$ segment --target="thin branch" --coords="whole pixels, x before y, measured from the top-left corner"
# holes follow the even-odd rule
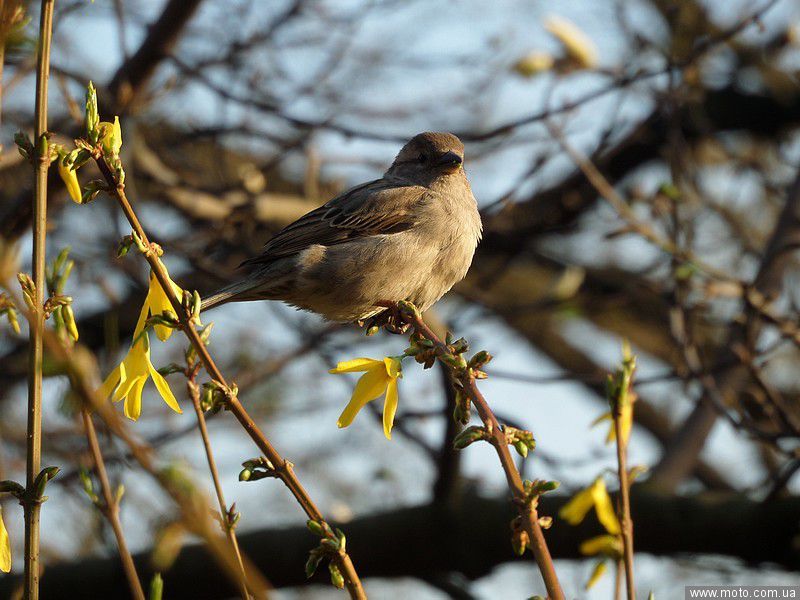
[[[196,12],[202,0],[170,0],[165,6],[158,19],[148,26],[148,34],[134,54],[124,61],[108,84],[108,88],[113,96],[115,111],[120,114],[129,110],[131,106],[143,92],[144,87],[163,60],[169,56],[186,24]]]
[[[612,412],[616,441],[616,449],[618,468],[618,475],[620,490],[620,521],[623,544],[623,557],[627,595],[628,600],[635,600],[635,594],[633,564],[634,557],[633,540],[633,524],[630,509],[630,485],[627,468],[627,442],[624,438],[619,402]]]
[[[241,570],[240,591],[243,600],[248,600],[250,596],[247,589],[244,567],[235,530],[235,524],[232,520],[232,511],[229,512],[223,493],[207,427],[205,416],[201,407],[199,389],[195,381],[198,368],[194,368],[187,380],[187,390],[192,402],[198,422],[198,428],[202,439],[210,473],[212,478],[219,507],[220,522],[230,542],[238,563]]]
[[[285,484],[310,519],[319,522],[325,521],[324,517],[293,472],[293,465],[282,457],[269,441],[247,412],[211,356],[191,321],[191,317],[174,291],[165,268],[154,252],[147,252],[145,257],[180,321],[182,329],[194,348],[208,373],[226,392],[226,406],[233,414],[260,450],[273,466],[275,475]],[[118,183],[114,174],[99,150],[96,147],[93,157],[129,223],[146,248],[151,248],[149,240],[126,196],[124,184]],[[332,559],[343,574],[345,583],[352,598],[365,599],[366,596],[355,568],[348,554],[342,549]]]
[[[29,321],[30,346],[29,351],[26,474],[26,491],[23,502],[25,525],[25,548],[24,552],[25,574],[24,597],[28,600],[38,600],[40,565],[39,560],[41,495],[35,493],[34,485],[41,468],[42,369],[44,318],[43,305],[45,281],[47,186],[50,153],[47,138],[47,116],[48,84],[54,0],[42,0],[40,17],[37,62],[35,113],[35,172],[33,206],[32,276],[34,285],[33,312]]]
[[[550,600],[564,600],[565,597],[555,571],[552,559],[541,528],[535,503],[526,501],[526,495],[521,476],[510,453],[503,429],[477,386],[471,369],[458,370],[442,360],[441,362],[450,368],[451,376],[461,384],[463,392],[475,406],[499,458],[523,526],[529,537],[532,550],[546,587]],[[422,319],[421,315],[415,310],[401,313],[417,334],[433,343],[438,357],[450,354],[449,348],[430,328]]]
[[[119,500],[112,491],[102,455],[93,421],[89,411],[84,408],[81,413],[88,443],[103,496],[103,503],[97,502],[97,506],[108,521],[114,533],[117,543],[119,554],[127,580],[131,589],[132,596],[138,600],[144,600],[145,596],[131,555],[126,542],[119,516]]]
[[[239,567],[227,541],[216,532],[207,509],[209,499],[196,489],[190,480],[172,468],[162,468],[156,463],[154,450],[134,437],[105,398],[100,398],[97,389],[96,361],[94,356],[82,346],[66,347],[54,333],[44,330],[44,342],[49,352],[59,363],[64,365],[73,389],[82,400],[87,410],[92,410],[104,420],[110,432],[126,444],[134,459],[170,496],[181,512],[183,525],[191,532],[201,537],[217,562],[232,581],[238,582],[240,575]],[[264,578],[250,562],[246,562],[247,586],[259,600],[265,599],[269,588]]]

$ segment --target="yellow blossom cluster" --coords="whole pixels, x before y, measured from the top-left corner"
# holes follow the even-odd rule
[[[600,578],[607,569],[606,558],[619,560],[622,555],[621,527],[615,511],[603,477],[598,477],[590,486],[577,493],[559,512],[559,516],[572,525],[579,525],[593,508],[599,521],[603,526],[607,533],[589,539],[582,542],[579,548],[581,553],[587,556],[596,556],[600,554],[603,558],[596,564],[585,588],[590,589]]]
[[[397,380],[402,377],[401,357],[387,357],[382,360],[378,360],[367,358],[358,358],[338,363],[337,367],[328,371],[333,374],[339,374],[357,372],[366,372],[358,381],[350,401],[341,414],[337,422],[338,427],[342,428],[350,425],[360,410],[369,402],[385,395],[383,415],[383,430],[387,439],[391,439],[391,432],[398,403],[398,389]]]
[[[77,171],[79,167],[69,161],[70,154],[59,147],[58,153],[57,164],[58,172],[65,185],[71,200],[80,205],[83,201],[83,193],[77,175]],[[122,135],[119,118],[115,116],[114,123],[104,122],[99,123],[100,137],[100,142],[105,150],[113,154],[118,154],[122,146]]]
[[[145,384],[150,377],[164,402],[173,410],[178,413],[182,411],[166,380],[153,366],[150,357],[150,342],[148,333],[145,328],[147,319],[152,316],[162,314],[166,311],[172,311],[172,305],[154,275],[151,273],[148,293],[140,314],[134,333],[132,345],[125,358],[108,376],[100,388],[99,393],[105,398],[111,396],[115,402],[124,400],[124,416],[136,421],[141,414],[142,392]],[[172,333],[172,328],[158,324],[153,327],[157,337],[162,341],[166,341]],[[173,289],[180,298],[183,292],[180,287],[170,280]]]

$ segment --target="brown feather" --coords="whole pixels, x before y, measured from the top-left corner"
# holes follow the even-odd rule
[[[320,207],[308,213],[282,230],[267,242],[261,254],[243,262],[241,266],[265,265],[275,260],[300,253],[313,245],[330,246],[343,243],[358,237],[397,233],[409,229],[415,225],[414,209],[422,201],[428,189],[399,180],[380,179],[352,188]]]

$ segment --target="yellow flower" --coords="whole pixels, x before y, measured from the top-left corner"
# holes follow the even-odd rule
[[[554,15],[547,18],[545,22],[545,28],[560,42],[567,54],[576,64],[582,68],[590,69],[596,67],[598,61],[596,48],[592,41],[575,24],[568,20]]]
[[[150,275],[148,293],[140,313],[134,333],[134,340],[144,330],[145,324],[148,317],[155,315],[160,315],[165,311],[171,311],[174,315],[174,310],[164,291],[152,272]],[[165,341],[171,336],[173,329],[163,325],[155,325],[154,329],[159,340]],[[181,298],[183,294],[183,290],[169,278],[171,285],[176,295]]]
[[[82,198],[82,193],[80,184],[77,177],[76,170],[68,167],[64,163],[66,155],[57,159],[58,171],[67,189],[69,195],[72,201],[78,204],[81,204]]]
[[[585,585],[585,589],[588,590],[596,584],[606,571],[607,565],[605,556],[619,562],[623,555],[623,545],[621,536],[617,535],[604,534],[584,541],[580,544],[579,549],[582,554],[588,556],[602,555],[604,557],[595,566],[591,574],[589,579]]]
[[[620,416],[621,430],[623,446],[627,446],[629,440],[632,427],[633,415],[633,404],[631,400],[620,408]],[[607,438],[608,442],[616,440],[615,428],[613,426]]]
[[[541,72],[546,71],[552,68],[554,64],[554,59],[548,52],[534,51],[528,54],[516,62],[513,68],[519,74],[525,77],[531,77]]]
[[[113,393],[112,401],[116,402],[124,399],[124,416],[137,421],[141,412],[142,394],[143,388],[148,378],[152,378],[159,393],[167,405],[177,413],[183,413],[166,380],[153,366],[150,359],[150,342],[148,333],[144,331],[146,320],[152,315],[160,315],[166,310],[172,311],[172,305],[155,277],[151,271],[148,293],[138,319],[133,337],[134,342],[125,358],[108,376],[98,391],[105,399]],[[155,325],[154,329],[158,338],[164,342],[172,333],[172,328],[162,325]],[[182,289],[170,279],[168,279],[175,293],[180,297],[183,293]]]
[[[104,122],[99,123],[99,128],[101,132],[101,141],[105,150],[114,154],[118,154],[122,145],[122,134],[118,116],[115,116],[114,123]]]
[[[583,555],[590,556],[601,554],[614,558],[620,558],[623,553],[622,539],[617,535],[603,534],[584,541],[580,544],[579,549]]]
[[[633,426],[633,404],[625,404],[620,409],[620,420],[622,423],[622,440],[626,447],[631,436],[631,429]],[[609,421],[608,432],[606,436],[606,445],[616,441],[617,437],[617,431],[614,425],[614,421],[611,417],[611,413],[607,412],[602,414],[593,421],[591,426],[593,427],[605,421]]]
[[[627,446],[632,428],[633,416],[633,403],[635,396],[633,392],[629,392],[629,401],[624,404],[620,407],[620,417],[623,446]],[[616,440],[616,431],[611,412],[607,412],[602,415],[592,422],[591,426],[594,426],[604,421],[610,421],[610,426],[606,438],[606,443],[609,444]]]
[[[398,402],[397,380],[402,377],[401,357],[387,357],[382,360],[359,358],[338,363],[336,368],[329,370],[333,374],[357,372],[366,372],[358,381],[350,401],[341,414],[337,422],[338,427],[342,428],[350,425],[359,411],[369,402],[385,394],[385,398],[383,414],[383,427],[386,438],[391,440],[391,431]]]
[[[585,585],[585,591],[591,589],[599,580],[603,576],[607,569],[607,564],[605,560],[600,560],[595,566],[589,579]]]
[[[559,516],[572,525],[576,525],[582,522],[589,511],[594,507],[597,517],[608,533],[615,535],[620,534],[621,528],[615,512],[603,478],[599,476],[592,485],[577,493],[559,512]]]
[[[2,518],[2,509],[0,509],[0,571],[7,573],[10,572],[12,560],[10,542],[9,537]]]
[[[594,507],[598,518],[608,533],[593,537],[582,542],[579,547],[580,553],[587,556],[602,555],[618,560],[622,557],[622,550],[621,528],[613,507],[603,479],[599,477],[587,488],[579,492],[560,510],[559,515],[571,524],[576,525],[583,521],[587,513]],[[606,571],[607,566],[605,560],[601,560],[595,566],[585,586],[586,591],[594,586]]]
[[[145,334],[136,340],[123,361],[112,371],[103,383],[99,391],[103,398],[107,398],[113,392],[113,402],[124,400],[124,415],[133,420],[137,420],[141,414],[142,392],[147,379],[151,377],[159,393],[167,405],[177,413],[183,413],[165,379],[153,366],[150,359],[149,337]]]

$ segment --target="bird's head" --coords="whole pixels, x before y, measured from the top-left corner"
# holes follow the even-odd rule
[[[464,154],[464,145],[458,137],[450,133],[426,132],[415,135],[401,150],[386,174],[400,177],[421,185],[427,185],[438,179],[462,173]]]

